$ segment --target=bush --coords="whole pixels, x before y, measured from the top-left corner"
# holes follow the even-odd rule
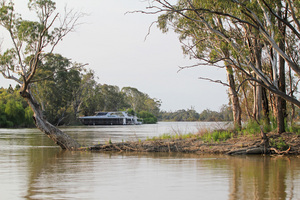
[[[146,124],[153,124],[157,123],[157,119],[154,115],[149,112],[145,111],[142,111],[138,113],[137,116],[142,119],[143,119],[143,123]]]
[[[15,91],[11,89],[6,89],[0,88],[0,128],[6,128],[27,127],[33,127],[34,123],[32,117],[33,113],[25,100],[24,99],[20,97],[19,92],[16,88]]]

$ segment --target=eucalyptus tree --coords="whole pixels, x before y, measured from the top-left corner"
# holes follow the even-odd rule
[[[161,104],[161,101],[157,99],[153,98],[150,98],[148,94],[142,92],[135,88],[129,87],[123,87],[121,91],[123,93],[125,100],[135,112],[146,111],[147,111],[156,116],[158,116],[159,112],[159,108]]]
[[[284,61],[291,70],[294,78],[299,80],[300,70],[299,48],[300,30],[299,13],[300,5],[298,1],[286,0],[256,0],[254,1],[246,0],[180,0],[175,4],[171,4],[169,0],[154,0],[145,13],[160,13],[162,14],[158,20],[160,27],[166,27],[170,25],[174,27],[182,33],[183,38],[187,36],[191,38],[192,45],[187,49],[192,52],[198,57],[205,61],[205,64],[214,64],[218,61],[224,61],[225,65],[229,65],[233,67],[236,72],[245,74],[245,79],[239,84],[242,84],[248,81],[258,84],[279,97],[299,107],[300,107],[300,101],[293,96],[286,93],[285,88],[279,87],[278,78],[283,76],[278,66]],[[278,130],[279,133],[283,132],[282,123],[283,119],[278,119],[280,126]],[[286,28],[284,37],[282,27]],[[263,63],[268,69],[262,69]],[[187,29],[186,27],[187,22],[189,24]],[[181,29],[182,24],[185,29]],[[196,28],[189,29],[191,26]],[[210,60],[212,57],[217,59]],[[227,50],[228,54],[224,54]]]
[[[143,93],[138,90],[138,89],[130,87],[125,87],[121,90],[125,97],[127,102],[129,103],[132,109],[136,112],[138,112],[144,110],[144,107],[145,101],[147,98],[146,94]]]
[[[27,101],[34,113],[34,120],[37,127],[62,148],[72,150],[77,149],[80,145],[68,135],[64,133],[48,122],[43,115],[41,108],[31,91],[31,86],[33,82],[38,81],[35,77],[37,71],[40,67],[45,58],[45,56],[52,53],[59,42],[71,31],[78,25],[78,20],[81,14],[79,13],[66,12],[65,17],[56,12],[56,3],[50,0],[29,0],[28,5],[29,10],[36,14],[36,20],[34,21],[22,19],[20,15],[15,12],[13,1],[8,2],[4,0],[0,1],[0,2],[0,26],[9,34],[8,38],[4,38],[5,41],[11,40],[11,45],[7,48],[2,50],[3,53],[0,56],[0,71],[5,78],[14,80],[21,85],[20,92],[21,96]]]
[[[59,54],[49,54],[45,56],[45,58],[40,67],[37,71],[35,76],[35,80],[41,80],[32,87],[32,91],[35,95],[48,121],[53,124],[58,125],[62,123],[66,123],[65,119],[69,118],[73,118],[74,110],[80,102],[78,96],[79,96],[80,88],[85,85],[82,81],[82,76],[81,72],[82,66],[75,63],[72,63],[69,59],[65,58]]]
[[[235,128],[240,129],[241,127],[241,110],[237,88],[234,76],[235,71],[231,63],[226,62],[226,58],[231,57],[231,49],[221,37],[207,29],[203,23],[199,23],[197,19],[198,18],[197,13],[191,10],[187,10],[183,16],[176,12],[169,10],[167,13],[159,16],[158,21],[159,28],[164,32],[168,31],[170,26],[174,28],[174,31],[180,35],[179,39],[181,41],[184,53],[189,55],[193,58],[197,59],[202,62],[195,66],[204,65],[208,65],[216,67],[224,67],[226,71],[228,83],[224,83],[219,81],[214,81],[221,83],[229,88],[229,95],[231,103]],[[209,13],[202,17],[209,21],[216,29],[226,31],[222,17],[219,16],[215,17]],[[224,4],[212,4],[207,3],[202,5],[206,8],[213,6],[223,9],[227,9]],[[178,4],[179,7],[183,6],[187,2],[181,1]],[[211,80],[211,79],[200,77],[202,79]],[[222,66],[224,61],[226,66]]]
[[[103,98],[103,105],[102,110],[105,111],[115,111],[120,110],[125,107],[127,107],[124,96],[121,92],[118,86],[103,84],[101,87],[101,94]]]
[[[72,105],[74,113],[74,118],[78,119],[77,118],[80,113],[82,109],[82,105],[83,105],[85,101],[91,97],[91,93],[95,93],[94,91],[97,84],[94,75],[94,71],[92,70],[87,70],[83,69],[84,73],[82,74],[81,75],[81,80],[78,88],[76,88],[73,92],[73,98]]]

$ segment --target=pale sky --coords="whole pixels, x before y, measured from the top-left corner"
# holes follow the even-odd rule
[[[127,86],[134,87],[143,92],[148,94],[151,98],[161,99],[162,103],[161,110],[174,111],[181,109],[187,109],[193,107],[199,112],[205,109],[209,109],[218,111],[222,104],[227,104],[228,100],[226,92],[227,88],[221,85],[197,79],[201,76],[219,79],[226,81],[226,75],[224,70],[205,66],[191,69],[186,69],[178,73],[179,66],[187,66],[197,63],[197,61],[188,59],[183,55],[177,34],[172,33],[164,34],[153,25],[150,35],[144,40],[151,23],[156,20],[157,16],[141,14],[137,13],[133,14],[124,14],[128,11],[143,10],[147,7],[148,3],[144,1],[138,0],[57,0],[57,7],[62,9],[67,2],[68,7],[90,14],[80,20],[85,23],[78,27],[76,32],[70,33],[57,47],[56,52],[79,63],[89,63],[87,67],[94,70],[99,78],[98,82],[104,84],[117,85],[121,88]],[[22,9],[27,5],[25,0],[14,0],[17,9]],[[0,80],[0,86],[7,87],[9,83],[1,75]],[[0,37],[6,37],[1,32]]]

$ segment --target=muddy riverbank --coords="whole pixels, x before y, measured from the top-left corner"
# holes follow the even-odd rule
[[[269,147],[265,149],[259,136],[236,136],[229,139],[225,141],[213,142],[206,142],[199,138],[199,137],[183,139],[162,139],[139,141],[124,142],[114,143],[109,142],[106,144],[99,144],[94,146],[81,148],[81,150],[100,151],[98,152],[112,151],[121,152],[126,151],[149,152],[183,152],[188,153],[211,154],[229,154],[233,155],[240,154],[262,154],[266,152],[268,154],[295,155],[300,155],[300,135],[293,133],[284,133],[280,135],[276,134],[268,134],[269,140]]]

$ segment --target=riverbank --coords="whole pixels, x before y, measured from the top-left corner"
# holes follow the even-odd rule
[[[266,152],[267,154],[294,155],[300,155],[300,135],[293,133],[284,133],[279,135],[272,133],[268,133],[269,143],[269,147],[265,149],[260,136],[250,135],[243,136],[241,135],[232,137],[224,141],[210,142],[206,142],[199,137],[193,137],[182,139],[183,138],[173,139],[156,139],[152,140],[138,141],[114,143],[109,142],[106,144],[99,144],[94,146],[81,148],[81,150],[97,151],[101,152],[110,151],[121,152],[126,151],[149,152],[182,152],[187,153],[210,154],[228,154],[232,155],[247,154],[262,154]]]

